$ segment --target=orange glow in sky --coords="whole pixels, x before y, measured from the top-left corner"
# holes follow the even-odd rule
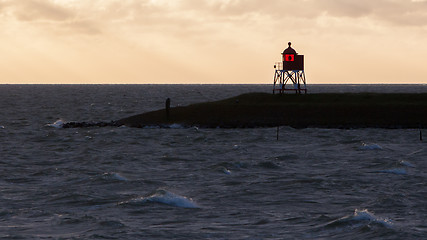
[[[392,84],[427,83],[427,70],[425,58],[427,54],[427,1],[417,0],[201,0],[0,0],[0,84],[41,83],[109,83],[113,84],[132,83],[211,83],[272,84],[274,74],[273,64],[281,60],[281,52],[286,48],[289,41],[298,53],[305,55],[305,70],[308,83],[387,83]]]

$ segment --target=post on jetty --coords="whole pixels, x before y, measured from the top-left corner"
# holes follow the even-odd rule
[[[170,119],[170,102],[171,102],[170,98],[167,98],[165,103],[166,119],[168,122]]]
[[[304,69],[304,55],[299,55],[291,46],[291,41],[288,44],[289,47],[282,52],[282,62],[277,63],[274,65],[275,71],[274,79],[273,94],[277,92],[280,94],[287,92],[295,92],[296,94],[307,93],[306,81]]]

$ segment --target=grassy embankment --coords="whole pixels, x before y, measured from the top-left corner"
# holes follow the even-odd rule
[[[309,127],[342,128],[376,127],[385,128],[422,128],[427,126],[427,94],[382,94],[370,93],[316,94],[296,95],[292,94],[276,95],[264,93],[248,93],[233,98],[212,102],[200,103],[182,107],[170,108],[170,119],[166,120],[166,113],[165,109],[149,112],[126,118],[117,121],[118,123],[133,127],[141,127],[151,125],[162,125],[176,123],[188,126],[235,128],[237,127],[260,127],[289,126],[299,128]]]

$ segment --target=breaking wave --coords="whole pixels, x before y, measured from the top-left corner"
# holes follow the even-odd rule
[[[362,150],[381,150],[383,149],[380,145],[376,144],[372,144],[362,143],[362,146],[359,148]]]
[[[45,126],[57,128],[62,128],[64,126],[65,122],[63,120],[59,119],[53,123],[49,124],[48,124]]]
[[[200,206],[191,199],[184,196],[178,195],[174,193],[167,191],[168,190],[159,189],[149,196],[136,198],[129,201],[118,203],[121,204],[137,204],[152,203],[150,202],[164,204],[177,207],[186,208],[200,208]]]
[[[415,165],[409,162],[404,160],[400,160],[399,163],[401,165],[412,168],[415,168]]]
[[[339,219],[333,221],[327,224],[327,227],[334,227],[344,225],[356,226],[357,227],[361,225],[365,225],[376,224],[383,226],[387,228],[392,228],[393,224],[390,219],[386,218],[382,218],[374,215],[374,214],[370,212],[366,209],[361,210],[355,209],[353,215],[346,216]]]

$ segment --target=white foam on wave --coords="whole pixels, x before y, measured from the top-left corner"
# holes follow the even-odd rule
[[[362,150],[381,150],[383,149],[380,145],[376,144],[372,144],[362,143],[362,146],[359,148]]]
[[[371,213],[366,209],[360,210],[356,209],[352,218],[353,220],[360,221],[367,221],[377,223],[384,225],[386,227],[392,227],[393,224],[390,219],[378,217]]]
[[[388,228],[392,228],[393,224],[391,220],[387,218],[383,218],[376,216],[372,213],[370,212],[366,209],[361,210],[357,209],[356,208],[353,214],[353,215],[346,216],[339,219],[333,221],[327,224],[328,226],[332,226],[341,225],[341,224],[353,226],[353,225],[366,224],[376,223]]]
[[[400,160],[399,163],[400,164],[407,167],[414,168],[415,168],[415,164],[414,166],[413,164],[409,162],[404,160]]]
[[[152,194],[146,197],[142,197],[125,202],[120,203],[118,204],[133,203],[144,203],[151,202],[164,204],[177,207],[186,208],[199,208],[201,207],[190,198],[173,193],[166,190],[161,189],[156,191]]]
[[[199,208],[199,206],[190,198],[184,197],[186,196],[181,196],[165,190],[158,190],[157,192],[145,199],[148,201],[162,203],[169,205],[186,208]]]
[[[222,172],[228,175],[232,174],[230,173],[232,172],[228,169],[224,167],[220,169],[223,171]]]
[[[46,126],[57,128],[62,128],[64,124],[64,121],[60,119],[58,119],[58,120],[51,124],[47,124]]]

